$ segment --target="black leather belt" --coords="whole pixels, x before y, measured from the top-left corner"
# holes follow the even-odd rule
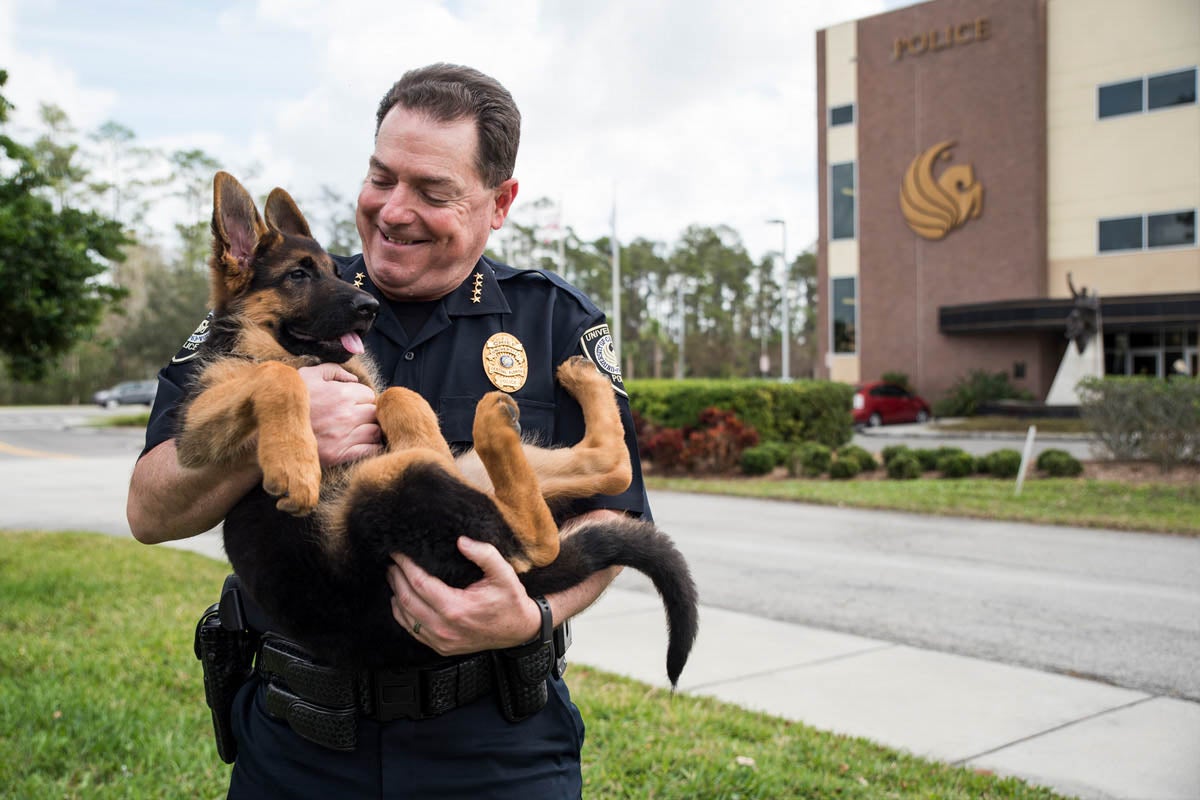
[[[435,717],[474,701],[490,692],[493,686],[493,668],[491,655],[484,653],[419,669],[354,671],[335,668],[317,662],[309,652],[294,642],[273,634],[266,634],[261,639],[255,665],[266,686],[266,710],[271,716],[287,722],[298,735],[335,750],[353,750],[356,743],[357,720],[360,716],[381,722]]]

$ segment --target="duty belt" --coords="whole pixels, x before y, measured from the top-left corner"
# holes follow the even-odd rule
[[[255,665],[265,684],[266,710],[273,717],[287,722],[298,735],[335,750],[353,750],[356,744],[357,720],[361,717],[381,722],[408,719],[418,720],[432,718],[474,701],[490,692],[493,686],[493,662],[488,652],[419,669],[353,671],[326,666],[316,661],[310,653],[292,641],[270,633],[261,638]]]

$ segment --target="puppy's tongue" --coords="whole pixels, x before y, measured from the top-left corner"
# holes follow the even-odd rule
[[[349,332],[340,336],[340,342],[343,348],[348,352],[352,354],[361,354],[365,352],[365,349],[361,339],[357,333],[353,332]]]

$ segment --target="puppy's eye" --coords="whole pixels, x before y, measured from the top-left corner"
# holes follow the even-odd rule
[[[291,271],[288,277],[297,281],[306,279],[310,276],[306,270],[297,268]]]

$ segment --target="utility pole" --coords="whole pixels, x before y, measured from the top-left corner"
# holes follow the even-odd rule
[[[783,219],[769,219],[767,224],[778,224],[781,229],[782,240],[780,253],[783,266],[782,295],[782,313],[781,374],[781,381],[790,381],[790,281],[788,273],[786,223]]]
[[[679,326],[677,348],[677,358],[675,374],[675,379],[682,379],[685,375],[685,358],[684,351],[686,331],[686,311],[684,294],[686,281],[681,276],[677,287],[677,305],[679,316]]]
[[[612,268],[611,272],[612,288],[612,319],[611,332],[618,363],[622,355],[621,346],[621,306],[620,283],[620,249],[617,234],[616,220],[617,216],[615,190],[614,192],[611,221],[611,256]]]

